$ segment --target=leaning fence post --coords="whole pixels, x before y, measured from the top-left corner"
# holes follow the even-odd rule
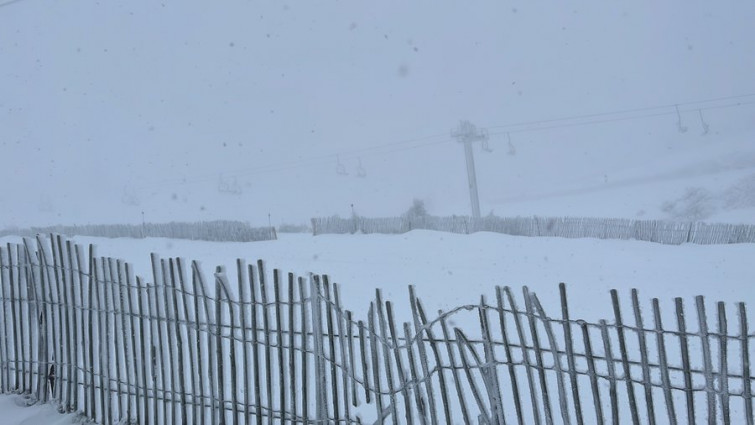
[[[747,317],[745,304],[740,302],[738,305],[740,332],[741,356],[743,391],[743,399],[745,411],[745,417],[748,425],[754,424],[752,403],[753,399],[752,395],[750,377],[749,341]]]
[[[117,288],[118,292],[117,300],[121,315],[121,335],[123,338],[122,352],[124,360],[125,380],[126,386],[125,417],[129,420],[133,420],[137,419],[137,412],[132,412],[132,385],[135,389],[137,384],[132,384],[131,378],[132,376],[132,369],[131,365],[135,360],[136,356],[133,350],[133,341],[129,337],[134,335],[134,329],[127,326],[127,316],[131,318],[133,313],[127,304],[125,298],[131,294],[127,291],[124,279],[124,275],[123,264],[120,260],[116,260],[116,264],[118,280]]]
[[[484,295],[480,297],[480,305],[478,308],[478,313],[480,320],[486,367],[482,370],[487,370],[490,381],[488,392],[490,398],[491,408],[496,421],[503,424],[505,421],[500,384],[497,371],[497,361],[495,355],[493,342],[491,338],[490,327],[486,310],[488,307],[485,303]]]
[[[417,299],[415,293],[414,286],[410,284],[409,289],[410,306],[412,311],[413,323],[415,331],[420,363],[422,370],[430,413],[430,420],[432,424],[437,424],[438,422],[435,400],[432,387],[432,383],[428,361],[426,348],[424,342],[423,331],[418,313],[417,304]],[[447,407],[447,403],[444,403],[444,412],[446,416],[446,423],[450,424],[451,419]],[[439,377],[442,378],[442,373],[439,373]],[[446,397],[444,392],[443,397]]]
[[[297,389],[296,380],[296,353],[295,336],[296,332],[295,319],[295,279],[293,273],[288,273],[288,324],[289,328],[288,343],[289,347],[288,358],[289,384],[290,400],[291,405],[290,412],[292,422],[295,423],[297,414],[297,395],[301,389]],[[302,331],[302,338],[307,337]]]
[[[79,411],[79,401],[80,385],[82,376],[81,371],[81,365],[79,362],[79,354],[83,341],[83,334],[79,335],[79,324],[82,320],[82,312],[76,310],[80,310],[83,305],[82,284],[82,273],[80,268],[81,264],[75,260],[77,250],[77,246],[70,241],[66,241],[67,251],[69,266],[70,293],[71,299],[72,329],[74,342],[72,367],[74,379],[74,390],[72,411]],[[76,299],[77,291],[79,296],[77,306]]]
[[[699,327],[703,353],[705,384],[705,389],[707,402],[708,424],[715,424],[716,420],[716,406],[714,380],[714,374],[712,364],[711,352],[706,313],[703,296],[696,296],[696,303]]]
[[[441,327],[443,334],[444,343],[445,343],[449,360],[451,370],[455,385],[456,391],[462,411],[462,415],[465,423],[470,423],[470,418],[460,380],[455,357],[453,351],[451,340],[446,322],[446,317],[443,311],[439,310],[438,315],[440,318]]]
[[[238,398],[238,393],[236,357],[237,347],[236,341],[237,327],[235,319],[234,305],[234,301],[229,290],[229,284],[223,267],[216,268],[216,281],[221,290],[216,293],[217,299],[226,302],[229,320],[229,335],[228,340],[229,344],[228,353],[228,360],[230,371],[230,398],[232,421],[234,425],[239,423]],[[219,337],[222,337],[222,316],[221,321],[218,326],[219,332]],[[224,378],[224,374],[219,372],[219,382],[223,384]],[[221,406],[225,405],[224,397],[221,394]],[[222,409],[223,417],[223,423],[225,423],[225,408]],[[219,359],[219,366],[223,366],[223,360]],[[216,311],[216,318],[218,313]]]
[[[639,418],[629,361],[624,332],[624,327],[622,319],[617,291],[615,289],[610,291],[613,306],[620,351],[624,374],[624,378],[626,385],[632,421],[634,425],[639,425]]]
[[[414,392],[415,402],[417,406],[421,425],[427,425],[426,411],[425,404],[422,393],[416,366],[414,353],[411,342],[412,338],[410,328],[410,324],[407,322],[403,322],[404,336],[406,343],[410,372],[411,382]],[[425,376],[425,380],[429,379],[429,376]]]
[[[593,398],[593,404],[595,408],[596,422],[599,425],[603,425],[604,421],[597,378],[598,378],[595,366],[595,362],[587,323],[583,321],[577,321],[580,327],[582,332],[585,351],[585,356],[587,364]]]
[[[332,395],[333,415],[333,419],[336,423],[340,422],[340,413],[338,385],[337,366],[335,344],[335,330],[333,322],[331,290],[328,275],[323,275],[323,289],[325,296],[325,305],[327,333],[329,362],[330,362],[330,382]]]
[[[65,304],[66,304],[65,319],[67,329],[67,344],[69,345],[67,374],[68,378],[67,386],[68,400],[65,406],[67,412],[76,411],[77,407],[78,379],[78,371],[76,367],[78,344],[77,338],[76,319],[75,285],[73,280],[74,272],[74,268],[70,251],[71,245],[71,241],[64,241],[61,235],[58,235],[58,247],[60,258],[61,268],[61,274],[64,278],[64,285],[63,289]],[[69,277],[65,278],[66,272],[67,272]]]
[[[480,424],[491,424],[491,417],[486,408],[480,392],[471,372],[472,367],[466,355],[465,344],[472,351],[477,363],[477,368],[480,368],[483,376],[483,380],[489,392],[491,385],[486,373],[481,367],[481,362],[478,355],[473,351],[463,333],[459,328],[454,328],[455,340],[460,355],[461,367],[464,370],[470,389],[479,409],[478,420]]]
[[[373,377],[375,388],[375,404],[377,411],[377,416],[378,420],[374,423],[377,425],[382,425],[384,422],[384,418],[388,409],[383,410],[383,406],[380,375],[380,368],[377,337],[375,325],[375,311],[374,302],[371,302],[368,314],[368,325],[370,344]]]
[[[422,307],[420,300],[415,298],[415,304],[420,322],[426,333],[430,345],[433,352],[435,362],[438,373],[440,388],[440,392],[444,410],[444,414],[446,419],[446,424],[450,425],[452,421],[450,410],[450,403],[448,399],[448,389],[443,370],[444,367],[440,355],[440,351],[433,332]],[[428,374],[428,380],[431,375]]]
[[[111,358],[115,368],[114,378],[115,382],[115,408],[117,408],[117,416],[113,418],[119,420],[124,419],[121,392],[121,362],[120,357],[121,347],[118,329],[118,307],[116,303],[115,289],[117,285],[116,277],[115,262],[114,258],[108,257],[106,261],[107,263],[107,274],[105,278],[106,283],[109,287],[105,287],[104,291],[106,303],[106,308],[108,316],[112,315],[112,333],[107,327],[108,337],[113,339],[113,355]]]
[[[278,367],[279,393],[279,406],[281,413],[281,423],[285,424],[288,411],[286,392],[286,365],[284,351],[281,305],[281,292],[280,271],[276,268],[273,272],[274,281],[273,284],[275,309],[276,337]]]
[[[527,341],[525,332],[519,316],[520,312],[517,307],[516,303],[510,289],[507,285],[503,289],[506,294],[513,313],[513,316],[520,344],[521,351],[529,388],[532,411],[534,419],[536,425],[540,425],[541,421],[534,375],[532,370],[534,367],[531,363],[528,352],[529,347]],[[547,404],[547,400],[544,400],[544,404]]]
[[[652,302],[656,336],[656,342],[658,350],[659,360],[659,365],[666,406],[669,422],[672,425],[676,425],[677,421],[671,389],[671,385],[668,367],[667,357],[664,336],[664,332],[660,313],[659,300],[655,297]]]
[[[222,311],[223,285],[219,275],[221,271],[219,267],[215,274],[216,287],[215,292],[215,315],[214,319],[215,339],[217,382],[210,384],[214,385],[217,384],[218,392],[218,402],[217,423],[220,425],[225,425],[225,394],[223,345],[222,334]]]
[[[519,392],[519,388],[513,360],[507,331],[505,321],[505,313],[503,295],[503,288],[497,285],[496,290],[497,308],[499,316],[499,321],[506,359],[514,400],[516,415],[519,425],[524,425],[524,420]],[[518,313],[514,312],[514,316]]]
[[[85,308],[84,284],[87,274],[84,270],[82,256],[83,258],[82,247],[79,245],[74,245],[75,253],[75,258],[79,275],[78,280],[78,286],[81,311],[79,315],[80,322],[81,346],[81,354],[82,362],[80,362],[83,397],[83,409],[85,416],[89,417],[90,408],[91,403],[88,402],[87,385],[87,372],[89,369],[87,366],[87,344],[89,343],[86,339],[86,333],[85,331],[87,326],[91,327],[91,322],[87,324],[84,318],[86,309]],[[44,281],[44,272],[40,268],[40,278]],[[40,260],[40,267],[43,265]],[[90,362],[89,367],[92,367]],[[43,254],[40,252],[40,256]]]
[[[4,271],[6,267],[3,260],[4,250],[0,245],[0,306],[2,309],[0,316],[2,319],[2,323],[0,323],[0,341],[4,341],[0,349],[0,358],[2,361],[0,365],[2,376],[0,390],[4,393],[10,390],[10,365],[9,367],[10,357],[7,342],[9,338],[7,334],[7,324],[14,322],[8,320],[6,304],[7,300],[5,292],[6,279]],[[47,303],[45,302],[42,307],[46,308]],[[45,370],[47,368],[45,364]]]
[[[52,260],[54,290],[55,295],[54,299],[57,306],[57,316],[50,317],[53,321],[57,321],[57,341],[55,344],[55,359],[53,362],[55,377],[55,385],[54,397],[62,406],[66,401],[66,394],[63,393],[65,388],[63,385],[66,373],[64,371],[65,357],[67,354],[65,341],[67,340],[65,333],[64,321],[63,308],[64,303],[62,294],[60,274],[62,271],[58,263],[57,251],[55,243],[55,236],[50,233]],[[51,290],[53,289],[53,285],[49,285]],[[20,348],[23,349],[23,343]]]
[[[262,418],[261,384],[258,339],[258,322],[256,290],[257,282],[255,278],[254,269],[254,265],[248,265],[248,274],[250,289],[251,321],[251,328],[252,332],[251,337],[254,386],[256,413],[256,425],[262,425],[263,421]],[[306,384],[303,388],[304,394],[306,394]]]
[[[47,394],[47,382],[48,376],[47,371],[48,365],[47,358],[46,329],[47,325],[46,308],[45,310],[46,300],[43,285],[41,262],[38,264],[33,261],[31,244],[24,238],[27,260],[31,266],[31,276],[34,287],[35,317],[37,325],[37,354],[35,359],[38,362],[36,375],[37,377],[36,388],[31,388],[32,393],[36,395],[38,401],[45,402]],[[3,344],[6,344],[6,338],[0,338]],[[7,320],[3,314],[0,320]],[[2,266],[2,260],[0,260],[0,269]],[[37,251],[33,254],[39,254]],[[2,301],[4,304],[4,295]]]
[[[638,296],[638,291],[634,287],[631,291],[631,295],[637,333],[640,351],[642,373],[643,377],[643,382],[648,418],[648,424],[655,425],[655,418],[650,370],[648,363],[648,354],[644,326],[641,313]]]
[[[30,395],[34,393],[34,376],[35,370],[33,361],[34,343],[34,334],[37,327],[34,324],[37,319],[33,312],[36,302],[34,292],[34,287],[30,277],[30,268],[28,256],[26,248],[18,244],[18,259],[20,271],[19,280],[19,285],[25,292],[24,297],[22,302],[26,304],[26,316],[22,321],[27,329],[26,338],[22,340],[22,344],[28,347],[27,356],[23,357],[25,373],[25,393]],[[70,346],[72,346],[68,333],[64,344],[67,346],[66,354],[70,353]],[[67,394],[67,400],[70,400],[69,384],[66,385]],[[68,409],[68,401],[61,406],[66,412]],[[70,375],[68,375],[68,366],[66,363],[65,368],[69,383],[70,383]],[[66,320],[68,311],[66,309]]]
[[[140,338],[138,339],[141,349],[138,355],[140,356],[142,395],[141,394],[143,416],[145,423],[150,423],[150,419],[148,402],[149,396],[147,380],[147,365],[149,357],[149,341],[146,330],[144,312],[142,306],[142,290],[144,287],[141,277],[136,277],[136,291],[137,297],[136,302],[137,314],[139,325],[139,334]],[[148,321],[146,327],[150,326]]]
[[[390,345],[388,341],[386,320],[383,308],[383,302],[379,288],[376,292],[376,309],[380,334],[380,341],[383,348],[382,352],[385,369],[385,373],[387,380],[389,394],[389,398],[391,402],[390,406],[389,406],[394,423],[398,423],[397,402],[393,378],[393,370],[392,363],[389,351],[390,349]]]
[[[168,389],[166,371],[167,366],[165,363],[163,348],[165,339],[163,331],[160,304],[159,288],[164,285],[161,265],[161,261],[156,253],[151,253],[154,295],[151,313],[154,313],[154,324],[156,332],[153,329],[153,335],[157,335],[153,343],[156,348],[154,365],[160,370],[160,381],[162,392],[162,402],[163,412],[162,421],[167,422],[169,413],[171,409],[168,398]]]
[[[102,281],[97,280],[95,289],[97,298],[103,303],[98,306],[98,311],[100,315],[99,327],[100,335],[99,345],[100,371],[100,391],[102,394],[104,407],[102,410],[104,414],[104,418],[103,422],[106,424],[112,424],[114,419],[114,415],[112,403],[112,385],[110,373],[110,338],[108,313],[109,307],[107,299],[107,281],[106,258],[100,258],[100,262],[102,273]]]
[[[94,298],[94,289],[97,285],[96,270],[96,261],[94,257],[94,250],[93,245],[89,245],[88,256],[89,268],[88,283],[87,287],[88,293],[88,300],[87,304],[88,312],[88,321],[89,325],[88,332],[88,353],[90,405],[91,419],[96,420],[96,415],[98,411],[102,413],[101,406],[97,402],[95,382],[95,367],[94,344],[95,339],[94,330],[94,320],[96,317],[99,327],[99,314],[95,315],[94,312],[99,309],[99,298]],[[97,356],[98,362],[101,357]],[[49,319],[52,319],[52,312]]]
[[[174,328],[171,322],[175,320],[172,304],[169,295],[169,285],[173,286],[171,281],[173,277],[171,269],[172,259],[166,260],[162,258],[160,262],[162,273],[162,278],[161,282],[162,286],[162,307],[163,317],[165,324],[165,334],[167,342],[168,368],[166,375],[170,386],[170,416],[172,422],[176,422],[176,403],[180,407],[180,402],[178,399],[177,385],[178,381],[175,376],[176,368],[176,359],[174,347],[177,341],[174,335]]]
[[[400,352],[400,348],[398,345],[398,339],[395,326],[395,321],[390,300],[385,303],[388,321],[388,325],[391,341],[396,363],[396,368],[399,378],[400,391],[401,391],[404,401],[406,419],[408,425],[412,425],[413,423],[411,400],[407,386],[407,382]],[[411,349],[409,341],[405,341],[407,349]],[[417,408],[418,412],[421,408],[418,404]]]
[[[568,303],[566,291],[566,285],[562,281],[559,285],[563,324],[562,324],[564,333],[568,370],[572,392],[572,397],[574,404],[576,414],[577,424],[582,425],[584,422],[582,412],[581,401],[574,355],[572,334],[568,308]]]
[[[206,366],[208,377],[207,381],[210,393],[209,404],[210,411],[209,414],[209,424],[215,424],[216,419],[214,409],[215,409],[216,393],[214,382],[221,379],[220,377],[215,377],[214,367],[215,361],[215,350],[212,349],[213,332],[218,332],[219,329],[213,329],[213,317],[211,314],[211,300],[207,295],[207,288],[202,274],[199,268],[199,264],[196,261],[192,263],[193,272],[196,277],[196,286],[200,292],[199,296],[203,301],[202,306],[204,310],[205,321],[207,326],[205,342],[205,350],[208,358],[206,362],[199,363]]]
[[[237,259],[237,283],[239,302],[240,321],[242,344],[242,360],[244,401],[243,403],[245,423],[248,423],[250,417],[251,403],[251,394],[252,386],[249,373],[251,368],[249,365],[248,332],[248,317],[249,305],[246,286],[245,264],[242,259]],[[257,332],[254,328],[251,332]]]
[[[612,424],[617,425],[619,424],[619,415],[617,395],[616,374],[610,337],[607,324],[605,320],[599,322],[603,344],[605,360],[608,372],[609,386],[609,394],[611,410]]]
[[[370,403],[371,398],[370,393],[370,387],[369,361],[370,357],[368,355],[365,334],[365,326],[363,321],[359,320],[357,324],[359,343],[360,354],[362,370],[363,383],[363,387],[365,394],[365,399],[366,403]]]
[[[168,308],[172,308],[171,317],[174,323],[174,330],[176,342],[176,351],[172,361],[177,361],[177,371],[178,377],[176,390],[179,394],[179,406],[181,414],[181,420],[184,424],[188,421],[187,416],[187,398],[184,367],[184,341],[181,330],[181,325],[179,305],[179,291],[183,293],[183,283],[179,282],[181,288],[179,289],[177,285],[176,271],[176,267],[180,267],[180,262],[170,259],[168,264],[170,269],[170,278],[172,298],[172,305],[168,303]],[[189,318],[185,315],[184,322],[188,325]],[[182,306],[185,307],[181,301]]]
[[[301,382],[302,418],[305,423],[309,420],[308,407],[309,402],[308,395],[309,390],[308,381],[308,354],[308,342],[309,338],[308,329],[308,325],[309,315],[307,311],[307,305],[312,303],[312,299],[306,297],[305,281],[303,277],[298,278],[299,297],[301,304],[301,339]]]
[[[345,310],[345,316],[346,336],[348,343],[348,350],[349,362],[351,369],[350,368],[351,402],[354,407],[359,407],[359,397],[357,387],[357,377],[356,379],[357,368],[355,352],[354,348],[355,340],[357,337],[354,333],[354,326],[355,322],[352,317],[353,315],[351,310]]]
[[[563,376],[564,372],[561,363],[560,356],[555,335],[553,331],[550,318],[546,316],[545,312],[540,303],[535,293],[530,293],[530,297],[539,315],[546,333],[554,363],[557,380],[557,386],[561,416],[564,423],[571,423],[567,402],[568,403]]]
[[[312,299],[312,317],[314,342],[315,376],[317,389],[315,394],[316,406],[316,414],[318,421],[328,421],[328,398],[325,365],[325,357],[323,343],[323,335],[321,301],[322,296],[321,291],[319,276],[310,275],[310,296]]]
[[[350,371],[353,369],[353,364],[351,364],[347,355],[346,339],[343,321],[344,320],[343,311],[340,300],[339,285],[333,282],[333,293],[337,325],[338,339],[340,347],[342,380],[343,396],[344,412],[345,418],[347,422],[351,420],[351,415],[348,379]],[[335,359],[335,354],[332,353],[333,358]]]
[[[553,422],[548,389],[542,353],[533,310],[531,298],[528,288],[524,285],[523,290],[523,294],[525,302],[525,306],[531,335],[532,335],[533,345],[535,352],[535,357],[537,365],[540,386],[545,413],[546,423],[550,425],[554,423]]]
[[[189,294],[187,281],[184,276],[184,262],[180,257],[176,259],[176,265],[178,276],[179,293],[181,292],[179,303],[181,305],[184,317],[184,326],[188,350],[189,367],[190,371],[188,375],[189,379],[188,389],[191,393],[191,401],[192,421],[196,422],[199,415],[199,409],[201,404],[197,402],[197,398],[198,392],[196,388],[196,381],[195,377],[198,371],[196,367],[194,352],[194,348],[198,348],[199,344],[192,343],[192,325],[196,326],[196,322],[192,324],[192,319],[188,307],[189,304],[188,299]],[[181,383],[182,388],[187,389],[184,385],[183,371],[181,374],[182,378]],[[184,391],[182,394],[183,402],[187,403]],[[177,332],[180,337],[180,329],[177,327]]]
[[[694,396],[692,385],[691,365],[690,365],[688,344],[687,339],[687,333],[683,302],[682,298],[678,297],[675,300],[678,333],[680,340],[680,346],[682,361],[682,368],[684,375],[684,389],[686,397],[687,419],[689,424],[694,425],[695,421]]]
[[[719,373],[719,384],[720,398],[723,421],[726,425],[730,424],[729,388],[728,381],[729,376],[728,367],[728,353],[727,340],[728,336],[727,329],[727,320],[725,310],[725,305],[722,301],[717,304],[718,310],[718,322],[719,344],[719,358],[720,362]]]

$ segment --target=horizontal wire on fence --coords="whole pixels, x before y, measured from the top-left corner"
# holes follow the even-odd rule
[[[73,306],[78,311],[93,311],[114,314],[122,314],[128,317],[141,317],[162,322],[177,323],[188,325],[197,325],[194,322],[147,315],[139,315],[135,313],[123,313],[119,310],[95,309],[89,307]],[[420,331],[409,337],[409,344],[415,343],[424,330],[438,324],[442,319],[453,315],[463,310],[471,311],[480,308],[480,305],[469,304],[457,307],[442,314],[435,319],[420,327]],[[12,300],[0,297],[0,302],[19,301],[29,304],[70,307],[70,304],[53,301],[42,301],[20,297],[16,297]],[[546,321],[556,324],[568,323],[575,326],[580,326],[583,322],[589,328],[600,330],[600,325],[585,322],[579,319],[571,319],[567,321],[561,319],[548,317]],[[686,332],[682,333],[676,330],[664,329],[660,334],[678,337],[683,336],[703,337],[700,332]],[[638,333],[642,332],[653,335],[660,332],[650,328],[640,328],[633,325],[623,324],[620,328]],[[276,303],[225,301],[234,305],[241,306],[275,307]],[[719,339],[724,338],[728,340],[737,341],[741,340],[741,336],[722,334],[715,331],[708,331],[706,335]],[[505,307],[504,313],[516,314],[525,317],[531,317],[543,320],[538,314],[524,311],[515,311]],[[498,312],[502,310],[495,306],[483,305],[484,309]],[[206,295],[197,295],[197,298],[215,301],[215,298]],[[376,334],[377,339],[387,345],[392,345],[389,341],[383,340],[381,335]],[[347,320],[346,324],[357,325],[359,320]],[[485,342],[470,337],[469,341],[473,343],[481,343]],[[299,300],[293,303],[286,302],[286,305],[303,305]],[[619,327],[614,324],[605,324],[610,329],[615,329]],[[755,333],[748,333],[747,339],[755,339]],[[214,325],[226,329],[231,327],[227,324]],[[398,341],[406,342],[406,337],[397,336]],[[292,331],[286,330],[280,330],[285,336]],[[502,345],[504,342],[490,341],[496,345]],[[333,308],[337,311],[345,314],[345,310]],[[406,344],[399,344],[397,348],[405,348]],[[153,285],[149,287],[162,289],[162,287]],[[300,331],[294,331],[294,335],[301,335]],[[312,298],[306,297],[305,302],[310,302]],[[309,332],[305,335],[313,336],[313,332]],[[334,337],[340,337],[339,333],[334,333]],[[184,292],[188,295],[195,296],[189,292]],[[325,299],[321,297],[321,302],[325,303]],[[259,333],[263,331],[262,327],[258,329]],[[358,336],[352,336],[353,339],[358,339]],[[200,330],[208,328],[200,326]],[[235,340],[241,342],[241,338]],[[248,333],[253,330],[247,329]],[[424,342],[429,340],[425,337]],[[453,338],[449,341],[455,342]]]
[[[478,366],[467,366],[471,369],[483,369],[492,365],[499,366],[524,366],[535,370],[556,371],[555,362],[541,366],[527,364],[523,361],[498,361],[484,363]],[[304,351],[298,347],[280,346],[272,341],[267,345],[274,349],[280,347],[319,356],[313,349]],[[580,375],[597,377],[608,380],[610,375],[598,373],[592,374],[588,370],[576,368],[574,372]],[[434,368],[430,374],[419,379],[417,383],[422,383],[440,370],[450,370],[455,368],[443,365]],[[344,367],[326,354],[320,354],[319,357],[340,369]],[[629,380],[635,383],[645,383],[645,380],[632,378],[628,379],[623,374],[617,374],[615,379],[624,381]],[[516,344],[508,344],[512,348],[523,349],[533,353],[538,352],[536,348],[529,346],[523,346]],[[397,394],[409,386],[404,386],[390,392],[386,390],[380,393],[384,395]],[[693,374],[704,375],[705,371],[695,368],[685,369]],[[540,347],[539,352],[550,355],[554,351],[548,347]],[[742,379],[743,375],[735,373],[726,373],[727,378]],[[681,372],[686,370],[680,367],[669,365],[667,370]],[[36,365],[42,363],[37,361],[15,360],[15,362]],[[594,355],[590,358],[606,363],[607,359],[602,356]],[[641,361],[628,360],[629,365],[637,367],[641,366]],[[649,362],[646,365],[655,370],[660,368],[660,364]],[[586,358],[586,354],[574,352],[574,356],[580,358]],[[559,357],[566,357],[566,351],[557,350]],[[706,391],[706,387],[691,388],[694,391]],[[662,384],[651,382],[654,387],[662,388]],[[686,388],[671,385],[672,389],[682,390]],[[65,362],[56,363],[65,367],[72,366]],[[457,339],[448,339],[447,341],[453,344],[457,343]],[[482,344],[482,341],[474,342],[470,340],[465,340],[472,344]],[[730,395],[743,395],[739,392],[729,392]],[[612,359],[612,363],[620,363],[620,359]],[[713,376],[718,377],[721,373],[713,371]],[[364,385],[362,380],[356,379],[357,384]],[[243,339],[233,338],[237,342],[243,342]],[[87,372],[84,368],[76,368],[80,371]],[[263,342],[258,342],[257,345],[264,346]],[[750,377],[751,381],[755,382],[755,377]],[[323,335],[323,339],[327,339],[327,335]],[[460,365],[455,369],[463,369]],[[259,332],[264,331],[259,328]]]
[[[464,366],[460,365],[452,366],[447,365],[437,366],[431,370],[430,374],[416,380],[410,379],[403,385],[395,386],[390,390],[378,390],[374,388],[366,387],[371,392],[385,396],[398,395],[403,391],[411,388],[417,384],[422,384],[441,370],[483,370],[492,366],[506,366],[510,365],[537,370],[553,372],[559,372],[554,364],[541,366],[534,364],[527,364],[523,361],[505,362],[497,361]],[[653,380],[649,381],[617,374],[612,379],[609,374],[591,373],[587,370],[574,369],[575,374],[590,377],[594,376],[609,381],[613,380],[624,382],[628,381],[637,384],[643,384],[647,382],[654,388],[666,388],[663,384]],[[699,392],[707,392],[708,390],[705,385],[686,387],[672,384],[668,387],[673,390]],[[135,388],[133,394],[138,394],[138,390],[145,389],[127,382],[108,378],[110,384],[118,384],[122,387]],[[162,393],[172,397],[157,398],[173,401],[178,401],[177,392],[170,389],[158,389]],[[341,370],[343,366],[326,356],[321,357]],[[724,393],[733,396],[743,396],[745,391],[734,391],[730,390]],[[25,361],[19,360],[10,362],[37,365],[41,363],[37,361]],[[354,378],[357,383],[365,387],[365,382],[359,378]],[[82,368],[74,366],[78,371],[87,373],[88,371]],[[96,373],[92,376],[98,378],[107,376]],[[212,400],[209,396],[191,396],[198,398],[204,398]],[[640,362],[629,362],[634,366],[640,366]],[[742,378],[742,376],[728,375],[729,378]],[[550,349],[540,349],[544,353],[550,353]],[[612,363],[620,363],[620,359],[614,359]],[[317,355],[314,351],[307,351],[308,354]],[[116,389],[110,389],[110,393],[117,393]],[[9,365],[11,371],[22,370],[16,369]],[[605,359],[594,357],[593,359],[605,361]],[[70,366],[65,363],[57,363],[63,366]],[[704,371],[693,371],[702,375]],[[719,389],[716,394],[723,394]],[[152,386],[147,390],[155,390]],[[559,373],[566,373],[565,370]],[[713,375],[718,376],[719,372]]]
[[[89,311],[134,317],[139,317],[161,323],[175,323],[182,324],[192,329],[198,329],[211,335],[219,335],[213,329],[219,327],[224,330],[229,330],[230,326],[226,324],[219,325],[193,322],[183,320],[169,319],[160,316],[138,315],[131,313],[123,313],[118,310],[95,309],[76,307],[81,311]],[[479,305],[468,305],[455,308],[424,325],[406,345],[405,337],[396,337],[400,341],[404,341],[404,344],[399,344],[397,348],[406,350],[409,345],[416,343],[418,337],[425,329],[429,329],[435,324],[458,311],[479,308]],[[544,347],[537,348],[530,346],[523,346],[510,342],[509,347],[523,349],[533,353],[551,354],[553,352],[550,348]],[[508,313],[515,313],[527,317],[543,320],[538,314],[515,311],[508,309],[503,310]],[[237,342],[245,342],[245,338],[221,332],[220,337]],[[286,348],[299,352],[303,351],[298,347],[290,347],[271,341],[268,345],[272,348]],[[294,334],[314,337],[314,333],[310,332],[303,334],[299,331],[281,330],[282,335]],[[389,341],[383,339],[381,335],[375,334],[375,339],[391,349],[394,345]],[[665,329],[662,333],[666,335],[681,336],[679,332]],[[621,325],[623,329],[638,332],[639,328],[629,325]],[[484,341],[470,338],[466,341],[472,344],[483,345]],[[684,332],[684,336],[702,337],[699,332]],[[682,367],[668,365],[667,368],[672,371],[685,371]],[[629,359],[628,364],[632,366],[642,366],[640,361]],[[690,372],[698,374],[705,374],[703,370],[691,367]],[[492,340],[489,342],[495,346],[504,346],[503,341]],[[709,336],[720,339],[723,335],[708,331]],[[726,375],[731,378],[742,378],[742,374],[732,373]],[[742,337],[726,335],[727,339],[738,341]],[[573,355],[578,358],[586,358],[584,353],[574,352]],[[592,358],[596,360],[606,360],[601,355],[593,355]],[[647,333],[656,334],[657,330],[647,329],[641,329]],[[566,351],[557,350],[558,356],[567,356]],[[458,343],[456,339],[452,337],[446,340],[453,344]],[[549,322],[558,323],[563,320],[547,318]],[[649,362],[650,367],[660,367],[659,363]],[[264,328],[256,328],[258,334],[266,332]],[[494,311],[501,311],[495,307],[484,306]],[[508,364],[521,365],[521,363],[504,363],[498,362],[502,365]],[[276,303],[255,303],[259,305],[271,305]],[[263,341],[258,341],[257,345],[264,346],[266,345]],[[67,306],[67,304],[55,303],[46,304]],[[251,328],[242,331],[249,333],[254,332]],[[614,325],[606,325],[609,329],[618,327]],[[748,339],[755,338],[755,334],[749,334]],[[325,332],[322,337],[326,339],[329,335]],[[429,338],[423,338],[423,342],[429,342]],[[275,328],[267,332],[278,332]],[[334,333],[334,337],[342,337],[338,334]],[[355,341],[359,336],[351,336]],[[579,374],[586,374],[586,371],[580,371]],[[755,376],[751,376],[751,380],[755,381]],[[305,353],[314,354],[313,350]],[[599,324],[592,327],[599,328]],[[329,361],[328,357],[322,357]],[[581,322],[576,320],[570,322]],[[356,326],[356,321],[352,322]]]

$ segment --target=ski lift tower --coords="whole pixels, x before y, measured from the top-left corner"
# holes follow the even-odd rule
[[[466,162],[468,178],[468,183],[473,219],[480,219],[480,209],[473,150],[472,146],[474,142],[483,141],[487,141],[488,137],[487,131],[483,129],[479,129],[468,121],[464,120],[459,123],[459,128],[451,131],[451,135],[459,142],[464,144]]]

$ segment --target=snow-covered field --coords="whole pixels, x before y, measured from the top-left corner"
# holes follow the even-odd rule
[[[269,270],[274,268],[304,276],[309,273],[328,274],[334,282],[340,284],[345,307],[358,314],[365,313],[377,287],[382,289],[384,298],[395,301],[400,318],[408,316],[408,285],[415,285],[419,296],[430,311],[477,303],[481,294],[493,300],[495,285],[509,286],[518,291],[524,284],[540,296],[546,310],[558,311],[557,285],[561,282],[567,283],[572,316],[590,321],[613,318],[608,290],[617,289],[626,296],[631,288],[639,288],[641,300],[659,298],[664,306],[671,306],[674,297],[690,298],[704,294],[712,301],[755,303],[755,269],[752,264],[755,248],[754,244],[714,245],[686,244],[675,246],[635,241],[521,237],[482,232],[468,235],[416,230],[402,235],[335,235],[281,234],[276,241],[244,243],[224,243],[153,238],[142,239],[75,237],[75,243],[96,245],[96,255],[123,259],[133,264],[135,273],[151,281],[150,252],[156,252],[163,258],[176,257],[199,261],[206,276],[211,277],[216,265],[224,265],[233,277],[237,257],[249,262],[264,260]],[[19,242],[19,238],[0,238],[0,243]]]
[[[342,287],[344,304],[356,312],[365,311],[374,297],[374,288],[382,288],[385,298],[394,300],[399,308],[407,299],[407,285],[415,285],[419,295],[431,311],[479,301],[479,295],[493,296],[495,285],[507,285],[516,289],[525,284],[541,296],[546,305],[557,306],[556,290],[559,282],[567,283],[574,315],[590,321],[612,317],[608,295],[610,289],[638,288],[643,299],[657,298],[669,302],[675,296],[690,297],[701,294],[711,296],[711,300],[755,302],[755,269],[751,265],[755,247],[751,244],[725,245],[687,245],[673,246],[644,242],[588,239],[532,238],[486,233],[464,235],[427,231],[414,231],[401,235],[333,235],[281,234],[278,241],[243,243],[220,243],[152,238],[144,239],[114,239],[79,237],[73,239],[78,243],[96,245],[98,255],[124,259],[134,264],[136,274],[151,280],[150,251],[165,258],[174,257],[200,261],[205,275],[210,276],[216,265],[224,265],[233,274],[237,257],[252,262],[262,258],[268,267],[305,276],[309,273],[327,274]]]

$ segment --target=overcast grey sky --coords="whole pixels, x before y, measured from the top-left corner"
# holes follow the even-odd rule
[[[258,222],[269,213],[294,220],[318,214],[345,213],[352,202],[379,214],[403,210],[413,196],[426,198],[439,207],[448,202],[467,214],[463,160],[447,133],[462,118],[485,127],[755,93],[755,6],[750,2],[635,1],[627,4],[587,1],[565,3],[533,2],[281,2],[119,1],[48,2],[27,0],[0,7],[0,181],[5,182],[0,225],[136,221],[143,209],[156,221],[230,216]],[[360,158],[368,178],[338,179],[335,173],[337,153],[353,178]],[[243,196],[217,197],[220,175],[231,183],[235,176]],[[629,142],[619,127],[571,137],[613,136],[616,144]],[[539,158],[544,169],[556,159]],[[133,194],[139,206],[122,202]],[[506,143],[497,135],[499,154]]]

